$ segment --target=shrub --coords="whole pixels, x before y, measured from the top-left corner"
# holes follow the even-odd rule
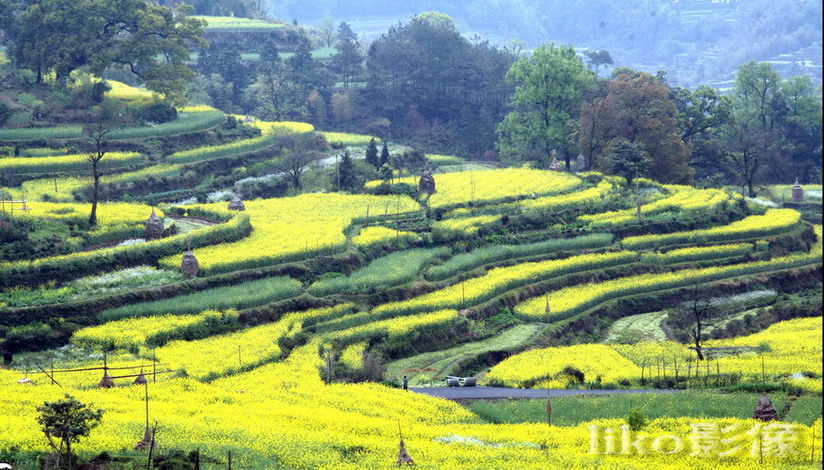
[[[578,384],[583,384],[585,381],[585,374],[581,370],[569,365],[564,367],[558,375],[568,377],[571,383]]]
[[[644,428],[647,424],[647,419],[641,410],[637,408],[633,408],[629,413],[626,419],[627,423],[632,431],[639,431]]]

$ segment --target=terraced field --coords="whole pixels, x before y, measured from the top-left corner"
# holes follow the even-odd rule
[[[649,385],[651,363],[665,356],[684,364],[695,354],[659,327],[663,309],[680,304],[692,289],[711,299],[773,289],[773,296],[821,287],[822,231],[789,208],[764,208],[721,190],[645,183],[646,199],[637,212],[634,193],[619,178],[529,169],[435,173],[436,192],[426,205],[409,195],[315,193],[244,201],[244,211],[229,211],[226,202],[161,205],[157,214],[196,222],[189,232],[168,233],[162,239],[109,246],[89,246],[92,241],[137,237],[151,206],[138,202],[101,205],[101,235],[63,254],[1,261],[0,323],[7,338],[52,322],[73,322],[77,327],[68,349],[77,356],[58,365],[69,369],[99,365],[103,348],[114,349],[108,366],[160,367],[162,372],[150,386],[152,420],[158,420],[162,445],[220,456],[230,450],[242,468],[379,468],[394,464],[399,421],[409,453],[425,468],[540,468],[585,467],[598,462],[607,468],[682,468],[691,461],[688,453],[639,459],[588,455],[587,423],[491,425],[458,404],[372,383],[357,383],[385,362],[388,382],[407,374],[416,386],[437,383],[447,375],[476,375],[484,383],[504,386],[635,388]],[[17,355],[14,368],[0,369],[0,403],[8,420],[0,428],[0,448],[44,449],[34,407],[67,392],[106,409],[106,420],[79,449],[131,449],[144,433],[144,390],[119,377],[113,390],[92,388],[100,378],[75,374],[58,386],[33,370],[49,357],[43,352]],[[758,333],[707,343],[727,353],[712,359],[712,366],[736,376],[737,384],[765,381],[772,388],[821,394],[821,316],[778,322]],[[109,175],[108,183],[135,183],[191,169],[187,166],[244,157],[272,145],[279,132],[309,135],[313,128],[296,124],[257,123],[263,134],[244,140],[174,152],[138,171]],[[72,203],[34,203],[29,218],[38,223],[82,223]],[[674,434],[687,438],[691,414],[653,419],[644,430],[651,436]],[[750,468],[754,458],[746,455],[712,463],[712,468]],[[34,179],[13,191],[47,195],[50,181]],[[81,178],[64,181],[57,195],[67,199],[87,182]],[[188,277],[178,274],[185,258],[196,257],[199,271]],[[72,155],[12,157],[32,164],[39,158],[72,160]],[[809,467],[810,446],[791,468]],[[752,424],[736,416],[722,419],[724,426]],[[800,432],[821,435],[821,418]],[[346,145],[360,145],[362,140],[346,135]],[[366,190],[378,192],[382,182],[370,182]],[[32,382],[16,383],[26,373]],[[570,367],[585,376],[579,382]]]

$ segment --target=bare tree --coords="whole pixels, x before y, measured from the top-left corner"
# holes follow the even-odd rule
[[[302,176],[306,168],[311,164],[323,158],[323,154],[316,152],[311,152],[291,151],[287,156],[282,159],[279,163],[275,165],[275,170],[282,173],[286,174],[293,187],[298,191],[302,189]]]
[[[739,122],[734,121],[726,128],[726,158],[732,169],[739,179],[743,194],[750,197],[756,197],[756,186],[769,157],[774,151],[775,143],[777,139],[773,131],[753,129]]]
[[[319,31],[322,39],[326,47],[331,47],[334,42],[335,36],[335,22],[334,18],[330,16],[327,16],[322,19],[319,27]]]
[[[712,301],[700,298],[697,283],[693,288],[690,298],[687,304],[670,312],[668,322],[672,325],[680,328],[686,331],[696,351],[699,360],[704,360],[703,347],[703,343],[706,338],[706,333],[707,329],[715,325],[721,314],[721,312]]]
[[[87,159],[91,164],[91,168],[93,180],[92,203],[91,211],[89,219],[89,224],[93,226],[97,224],[97,208],[99,197],[99,188],[101,173],[101,161],[105,156],[107,152],[109,134],[115,130],[121,115],[118,111],[117,105],[111,102],[104,102],[94,108],[87,118],[87,123],[83,130],[83,132],[92,144],[93,148],[87,155]]]

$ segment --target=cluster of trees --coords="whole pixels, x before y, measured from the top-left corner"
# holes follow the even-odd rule
[[[366,62],[369,81],[363,93],[369,113],[374,117],[372,127],[378,127],[383,122],[387,134],[391,137],[411,141],[421,146],[479,156],[493,149],[495,127],[502,117],[511,88],[503,79],[515,56],[484,42],[474,43],[461,36],[450,17],[437,13],[423,13],[412,19],[408,24],[392,28],[371,45]]]
[[[173,101],[181,102],[187,84],[195,75],[185,63],[189,58],[189,49],[194,45],[203,45],[203,22],[186,16],[190,9],[182,5],[174,14],[171,9],[141,0],[125,0],[114,2],[102,0],[44,0],[36,2],[17,2],[6,0],[0,6],[3,28],[10,44],[10,54],[16,66],[35,71],[37,84],[41,82],[46,74],[54,74],[57,82],[65,84],[71,72],[82,69],[103,77],[107,69],[117,68],[127,70],[149,88]]]
[[[515,63],[506,77],[516,88],[510,103],[512,110],[497,128],[502,160],[513,163],[532,161],[545,168],[560,154],[569,169],[574,156],[579,155],[583,169],[597,169],[632,179],[641,176],[653,176],[658,180],[676,183],[692,183],[696,176],[707,184],[738,184],[747,195],[754,196],[760,182],[787,182],[797,177],[804,181],[817,181],[821,179],[822,121],[821,93],[806,75],[784,80],[766,63],[747,62],[739,68],[732,93],[724,95],[712,87],[701,86],[694,90],[670,86],[665,73],[660,72],[655,76],[623,67],[614,69],[610,80],[599,80],[570,46],[547,44]]]
[[[253,114],[262,119],[277,120],[310,120],[320,127],[333,122],[347,122],[353,118],[353,83],[362,77],[363,54],[356,35],[346,22],[338,24],[337,34],[331,33],[337,51],[330,59],[322,61],[313,57],[313,48],[319,45],[303,30],[291,34],[285,39],[276,35],[268,36],[258,48],[259,61],[242,60],[238,42],[230,34],[211,38],[209,46],[200,50],[195,68],[200,74],[189,89],[189,99],[206,102],[226,111]],[[289,45],[290,57],[283,59],[280,54],[285,42]]]

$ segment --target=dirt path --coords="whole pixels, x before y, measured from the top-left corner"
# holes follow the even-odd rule
[[[502,399],[541,399],[547,397],[547,389],[529,389],[486,387],[440,387],[410,388],[409,390],[414,392],[447,399],[456,400]],[[644,389],[630,390],[583,390],[553,389],[550,396],[554,397],[580,395],[599,395],[645,393],[677,393],[677,390]]]

